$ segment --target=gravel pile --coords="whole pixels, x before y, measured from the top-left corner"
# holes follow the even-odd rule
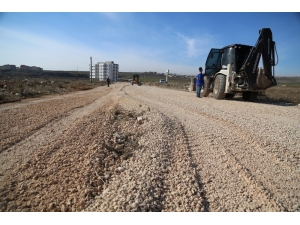
[[[143,115],[143,123],[141,126],[143,133],[139,140],[139,148],[130,159],[122,162],[119,168],[122,168],[121,173],[112,179],[109,186],[95,199],[95,203],[88,207],[86,211],[141,211],[145,212],[154,211],[205,211],[205,202],[201,195],[202,193],[197,173],[189,160],[189,152],[184,151],[182,147],[184,141],[179,124],[174,124],[169,118],[158,112],[147,107],[149,111]],[[126,101],[126,106],[135,104]]]

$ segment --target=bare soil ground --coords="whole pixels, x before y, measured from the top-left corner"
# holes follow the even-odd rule
[[[300,211],[300,112],[299,106],[269,104],[261,101],[257,103],[242,101],[238,98],[218,101],[211,97],[197,99],[194,92],[179,91],[151,86],[137,86],[119,82],[108,87],[102,86],[94,89],[61,95],[55,95],[32,99],[24,99],[19,102],[0,105],[0,211],[7,211],[132,211],[212,211],[216,212],[239,211]]]

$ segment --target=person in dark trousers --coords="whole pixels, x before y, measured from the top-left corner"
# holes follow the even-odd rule
[[[107,77],[107,87],[109,87],[110,81],[109,77]]]
[[[199,72],[197,76],[196,77],[196,97],[201,98],[200,95],[202,86],[204,85],[204,81],[202,71],[203,71],[202,67],[199,67]]]

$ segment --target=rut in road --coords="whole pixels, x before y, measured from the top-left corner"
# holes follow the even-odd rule
[[[147,95],[140,95],[136,93],[142,88],[136,90],[128,88],[125,90],[128,95],[153,107],[159,108],[165,114],[174,115],[174,120],[181,121],[190,137],[199,136],[189,142],[199,146],[194,149],[193,153],[199,155],[197,165],[201,166],[199,169],[202,173],[203,180],[208,180],[205,186],[209,189],[204,191],[213,198],[208,197],[212,211],[292,211],[298,208],[299,194],[297,186],[299,179],[298,173],[289,173],[295,169],[295,165],[278,160],[278,155],[274,155],[272,151],[266,151],[260,143],[262,140],[252,135],[238,126],[223,119],[217,116],[195,108],[194,104],[185,104],[180,101],[180,94],[174,98],[163,98],[151,92],[151,88],[145,88]],[[218,172],[210,172],[215,170],[218,169]],[[271,166],[273,162],[276,167]]]
[[[1,115],[0,120],[1,128],[0,133],[1,137],[0,144],[0,153],[6,150],[10,147],[20,142],[26,138],[34,134],[34,133],[47,126],[47,124],[56,123],[60,120],[72,114],[76,109],[88,106],[99,98],[109,93],[104,89],[97,89],[99,92],[91,91],[87,94],[83,92],[77,92],[76,94],[51,97],[45,96],[47,97],[37,100],[20,102],[20,104],[6,104],[0,108]]]
[[[0,135],[4,138],[0,142],[5,143],[0,151],[1,157],[1,170],[6,172],[15,168],[15,165],[21,165],[25,163],[42,147],[54,142],[63,132],[66,129],[76,120],[96,109],[106,101],[105,96],[110,92],[100,89],[100,93],[94,90],[87,95],[84,95],[81,91],[75,94],[63,96],[49,97],[44,98],[15,105],[16,104],[8,104],[1,108],[2,117],[1,120],[6,122],[1,124],[3,134]],[[40,109],[42,116],[37,112],[38,117],[33,120],[31,116],[36,110],[36,108]],[[5,133],[10,134],[13,132],[14,135],[7,140]],[[8,120],[11,114],[15,115],[14,120]],[[0,182],[7,178],[3,174],[0,178]],[[15,128],[11,125],[12,121],[16,127],[16,131],[11,131]]]
[[[151,112],[145,113],[146,121],[141,127],[145,133],[141,136],[139,149],[135,153],[135,157],[127,161],[124,161],[122,165],[126,170],[112,179],[109,186],[100,195],[96,197],[94,204],[90,205],[86,211],[189,211],[208,211],[208,204],[205,195],[201,186],[201,181],[197,172],[194,168],[189,152],[182,149],[185,140],[182,137],[180,124],[171,120],[168,116],[161,113],[151,107]],[[129,105],[139,104],[138,102],[134,103],[130,98],[124,97],[120,103],[124,108]],[[152,125],[157,123],[157,127]]]
[[[68,115],[57,121],[53,121],[26,138],[1,153],[0,184],[0,211],[80,211],[86,208],[97,194],[103,191],[103,187],[109,183],[110,177],[116,173],[115,167],[119,164],[123,156],[126,157],[128,147],[136,148],[135,136],[139,133],[139,126],[130,127],[129,124],[135,124],[136,111],[124,112],[118,107],[118,97],[116,93],[120,90],[113,88],[101,88],[97,90],[86,92],[85,99],[78,99],[80,105],[88,99],[97,98],[82,107],[71,110]],[[117,132],[127,136],[123,151],[118,151],[113,135]],[[52,100],[48,98],[50,118],[57,111],[51,111]],[[13,110],[23,106],[18,104],[9,110]],[[48,101],[41,101],[37,104],[45,103]],[[61,99],[60,104],[67,101]],[[71,96],[66,99],[73,100]]]
[[[193,115],[188,118],[186,113],[183,117],[181,113],[179,118],[177,117],[173,118],[173,123],[180,120],[187,121],[180,127],[184,134],[187,129],[189,134],[187,134],[183,135],[187,143],[185,143],[186,148],[182,149],[182,151],[189,151],[190,159],[193,159],[193,166],[198,165],[197,170],[200,175],[200,180],[203,180],[203,185],[205,188],[202,192],[206,193],[210,208],[207,208],[207,211],[229,211],[260,210],[264,211],[269,210],[275,211],[271,205],[267,205],[267,209],[262,207],[261,205],[251,204],[253,198],[255,200],[255,192],[249,191],[246,183],[242,182],[245,180],[239,178],[239,171],[233,170],[229,166],[227,156],[220,151],[217,143],[213,143],[216,134],[204,132],[202,127],[206,127],[209,125],[201,123],[201,128],[191,125],[195,123],[188,123],[188,121],[206,121],[200,118],[196,119]],[[156,102],[156,106],[151,105],[149,107],[158,108],[165,114],[170,115],[178,113],[178,109],[173,108],[165,102],[163,103],[159,101],[153,101],[154,96],[150,96],[152,101],[144,104]],[[140,95],[137,95],[139,100],[145,98]],[[256,199],[257,202],[260,202],[260,199]],[[180,161],[180,158],[176,160]],[[233,207],[239,207],[237,208],[231,208]]]
[[[133,86],[123,83],[118,83],[109,88],[103,87],[79,94],[51,97],[5,105],[0,110],[3,121],[1,137],[2,143],[0,181],[0,211],[202,211],[300,211],[299,175],[300,145],[300,116],[298,107],[283,107],[271,105],[245,102],[235,99],[231,101],[219,101],[209,98],[196,99],[193,93],[178,91],[146,86]],[[34,120],[31,109],[35,109],[41,120]],[[13,113],[15,121],[7,120]]]

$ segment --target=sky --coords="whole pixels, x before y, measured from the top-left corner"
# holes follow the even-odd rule
[[[89,71],[90,57],[92,57],[93,64],[104,61],[113,61],[119,65],[119,72],[137,72],[154,71],[163,74],[168,68],[171,73],[182,75],[196,75],[200,66],[204,67],[207,56],[211,48],[221,48],[230,44],[238,43],[254,46],[257,40],[261,28],[271,28],[279,60],[275,68],[275,76],[299,76],[300,50],[300,13],[286,11],[279,9],[268,12],[248,12],[238,11],[228,12],[206,11],[194,12],[194,6],[187,8],[176,8],[168,13],[163,6],[161,12],[150,7],[150,11],[146,11],[143,7],[132,10],[121,10],[117,7],[113,12],[115,0],[111,6],[104,4],[109,12],[102,10],[102,3],[97,3],[94,7],[82,8],[78,7],[67,11],[65,7],[57,8],[38,7],[33,10],[27,7],[23,10],[22,5],[17,8],[11,3],[0,15],[0,65],[10,64],[18,66],[24,65],[41,67],[45,70],[68,70]]]

